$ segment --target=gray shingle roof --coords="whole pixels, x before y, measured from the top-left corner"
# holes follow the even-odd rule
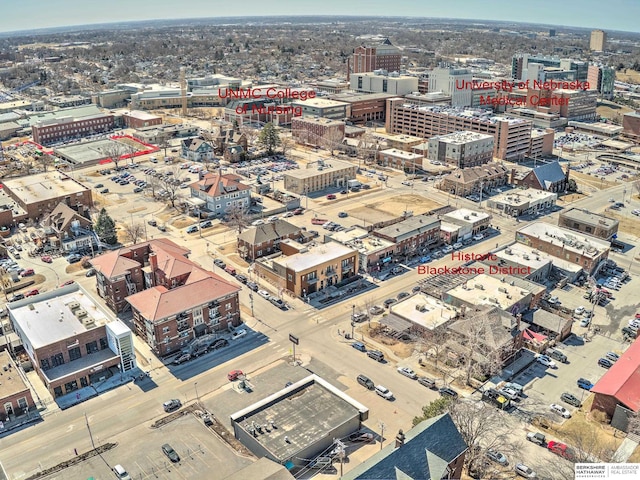
[[[557,161],[534,168],[533,172],[540,184],[544,189],[548,189],[552,184],[563,181],[565,178],[565,173],[559,163]]]
[[[249,228],[243,232],[238,236],[238,240],[241,240],[249,244],[253,245],[274,240],[285,237],[291,234],[296,234],[301,232],[301,228],[286,221],[278,218],[275,222]]]

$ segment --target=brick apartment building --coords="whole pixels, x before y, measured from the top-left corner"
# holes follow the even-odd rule
[[[0,351],[0,362],[3,367],[2,380],[0,383],[0,421],[5,422],[8,418],[11,422],[15,416],[35,408],[35,404],[29,386],[20,374],[18,368],[10,355],[7,351]]]
[[[292,118],[292,123],[291,127],[294,140],[301,144],[326,147],[339,146],[344,138],[345,128],[345,122],[340,120],[333,120],[326,118],[304,117]]]
[[[32,298],[26,298],[8,305],[9,316],[13,325],[36,372],[52,395],[58,397],[103,380],[121,372],[128,372],[136,367],[135,355],[131,331],[121,321],[113,319],[97,305],[91,299],[78,285],[74,284],[42,293]]]
[[[440,229],[441,221],[437,216],[431,215],[418,215],[406,219],[400,222],[378,229],[372,231],[372,235],[394,243],[395,247],[393,255],[396,259],[401,258],[405,258],[417,255],[426,249],[440,243]]]
[[[282,240],[287,239],[300,240],[303,234],[302,228],[292,224],[282,219],[279,219],[274,222],[267,223],[263,225],[251,227],[243,231],[237,238],[237,250],[240,256],[248,261],[253,261],[257,258],[269,255],[279,251],[279,245]]]
[[[482,165],[492,161],[494,146],[494,136],[477,132],[463,131],[440,136],[433,137],[428,140],[428,151],[427,158],[431,161],[439,161],[444,164],[451,164],[458,168],[462,168]]]
[[[459,131],[468,131],[482,133],[494,136],[494,146],[493,157],[503,160],[514,161],[522,160],[530,151],[531,143],[532,123],[528,120],[509,118],[497,116],[490,110],[471,109],[454,107],[430,106],[412,104],[401,98],[387,99],[386,131],[390,133],[400,133],[425,138],[430,138],[437,135],[444,135]]]
[[[227,329],[231,325],[236,326],[241,323],[238,295],[239,287],[202,268],[187,258],[189,251],[166,239],[155,239],[105,254],[93,259],[92,264],[96,270],[97,292],[116,313],[130,306],[132,310],[135,333],[145,340],[156,354],[163,356],[174,352],[187,344],[196,337],[203,334]]]
[[[367,94],[349,93],[342,93],[329,96],[333,100],[343,102],[348,104],[347,111],[347,120],[355,124],[364,124],[368,122],[384,122],[386,117],[386,100],[393,97],[393,95],[382,93],[371,93]]]

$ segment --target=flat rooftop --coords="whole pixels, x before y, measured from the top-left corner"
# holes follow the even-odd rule
[[[5,187],[22,200],[26,205],[57,197],[77,194],[89,190],[88,188],[70,176],[62,172],[56,171],[50,171],[45,173],[35,174],[24,177],[9,179],[4,181]]]
[[[366,101],[383,100],[388,98],[392,98],[396,95],[392,95],[384,93],[367,93],[345,92],[346,93],[332,94],[331,99],[343,102],[352,103]],[[320,81],[318,84],[321,85]]]
[[[162,117],[143,111],[137,110],[133,110],[131,111],[123,112],[123,115],[126,115],[133,118],[140,120],[154,120]]]
[[[300,119],[296,119],[296,121],[303,121],[310,124],[329,126],[339,126],[344,125],[344,122],[340,120],[331,119],[323,117],[304,116]]]
[[[347,169],[355,169],[358,167],[351,163],[334,159],[329,160],[325,160],[323,165],[321,166],[317,164],[308,164],[307,168],[302,168],[294,170],[291,170],[284,172],[284,176],[288,176],[292,178],[301,179],[305,179],[333,171],[341,171]]]
[[[401,106],[409,110],[417,110],[431,113],[468,119],[487,124],[495,124],[500,121],[504,121],[510,124],[518,124],[531,123],[527,120],[516,118],[512,118],[496,115],[492,110],[468,108],[439,105],[419,105],[406,103]]]
[[[499,203],[515,207],[520,207],[532,202],[553,200],[557,199],[557,194],[552,192],[548,192],[531,188],[525,189],[516,189],[501,193],[490,198],[491,201],[495,203]]]
[[[494,140],[494,136],[477,132],[465,131],[460,131],[448,134],[431,137],[430,141],[436,139],[441,142],[451,144],[461,145],[469,142],[481,140]]]
[[[30,389],[29,388],[20,375],[16,366],[9,353],[5,350],[0,352],[0,364],[5,370],[2,371],[2,379],[0,383],[0,398],[7,398],[25,391]]]
[[[78,144],[58,147],[54,147],[54,152],[69,161],[79,166],[83,166],[83,164],[93,164],[108,157],[106,153],[117,141],[109,139],[101,139],[96,141],[82,142]],[[122,153],[125,154],[125,149],[123,146]]]
[[[395,244],[392,242],[382,238],[371,236],[368,231],[359,227],[355,227],[329,235],[330,238],[355,250],[362,254],[367,255],[378,251],[382,251],[394,246]]]
[[[28,339],[34,349],[59,342],[95,328],[106,325],[112,320],[78,285],[74,284],[8,304],[13,321]]]
[[[288,256],[280,256],[273,259],[273,264],[278,264],[297,272],[304,271],[313,267],[327,263],[340,258],[344,256],[355,252],[353,249],[336,242],[331,242],[310,247],[307,251]]]
[[[387,155],[400,158],[407,160],[418,160],[424,158],[424,156],[420,154],[410,152],[402,150],[399,150],[395,148],[387,149],[379,152],[380,154]]]
[[[323,98],[316,98],[304,100],[296,100],[291,102],[292,105],[296,105],[306,107],[328,108],[335,107],[346,107],[349,105],[347,103]]]
[[[271,431],[257,435],[256,440],[277,459],[287,460],[302,450],[322,440],[338,427],[361,415],[366,417],[368,409],[343,393],[316,375],[311,375],[242,410],[231,415],[232,424],[249,433],[256,426],[267,427]],[[275,428],[269,428],[272,421]]]
[[[532,272],[538,270],[544,267],[550,263],[553,263],[550,256],[537,251],[530,247],[523,244],[515,243],[494,253],[499,260],[502,259],[509,262],[531,268]]]
[[[511,285],[507,280],[507,276],[498,276],[484,273],[478,275],[471,280],[448,291],[445,296],[455,297],[465,302],[475,305],[490,305],[499,307],[501,310],[510,311],[512,306],[526,298],[532,292],[517,285]],[[506,281],[501,281],[503,277]]]
[[[76,119],[80,118],[105,115],[95,104],[89,104],[76,107],[66,108],[48,112],[39,112],[29,116],[29,122],[31,126],[42,122],[57,121],[63,118],[72,118]]]
[[[410,321],[428,330],[433,330],[455,317],[457,312],[455,308],[429,295],[422,293],[417,293],[391,306],[390,312],[402,318]]]
[[[400,222],[375,230],[374,233],[386,236],[392,238],[396,238],[430,229],[440,225],[440,220],[434,215],[420,215],[416,216],[410,217]]]
[[[400,144],[411,144],[420,143],[424,142],[424,138],[403,134],[389,134],[380,132],[376,132],[371,134],[376,138],[387,141],[394,142]]]
[[[582,223],[589,225],[598,226],[604,228],[610,228],[619,224],[618,220],[581,209],[576,208],[572,208],[560,214],[564,217]]]
[[[594,258],[610,248],[611,243],[580,232],[577,232],[541,222],[535,222],[527,225],[520,229],[516,233],[516,241],[519,241],[519,236],[526,235],[544,240],[546,242],[558,246],[563,246],[566,250],[589,257]]]
[[[483,221],[491,218],[490,214],[484,212],[480,212],[473,210],[465,208],[461,208],[442,215],[442,219],[448,219],[451,221],[465,223],[475,223]]]

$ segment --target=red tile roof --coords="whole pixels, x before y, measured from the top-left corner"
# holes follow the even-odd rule
[[[592,388],[591,392],[612,396],[621,403],[635,412],[640,411],[640,339],[637,339]]]
[[[233,174],[207,173],[197,182],[189,186],[200,191],[205,191],[210,196],[218,196],[238,191],[242,191],[250,189],[250,186],[240,183],[241,177],[237,175]]]
[[[222,297],[239,291],[240,287],[232,284],[212,273],[200,269],[200,273],[194,272],[199,279],[193,282],[188,282],[184,285],[169,290],[162,286],[151,288],[127,297],[126,301],[146,319],[154,322],[185,311],[198,305],[202,305]]]

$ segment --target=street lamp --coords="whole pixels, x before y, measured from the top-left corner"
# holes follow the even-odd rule
[[[356,304],[352,305],[352,309],[351,326],[351,337],[352,339],[354,338],[354,334],[355,320],[354,322],[355,316],[355,305]]]
[[[196,396],[196,400],[198,404],[199,402],[199,397],[197,387],[198,382],[195,382],[194,385]]]
[[[253,295],[251,291],[249,294],[249,296],[251,309],[251,313],[252,317],[255,317],[254,312],[254,308]]]

